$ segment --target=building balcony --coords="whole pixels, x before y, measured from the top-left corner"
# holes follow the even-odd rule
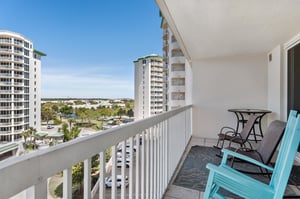
[[[24,68],[19,66],[14,66],[14,69],[18,70],[22,70],[23,72]]]
[[[12,101],[17,102],[21,102],[28,101],[30,100],[26,100],[23,98],[14,98],[14,100]]]
[[[12,116],[12,114],[2,114],[1,113],[0,118],[11,118]]]
[[[8,122],[4,123],[0,123],[0,127],[7,127],[12,126],[12,122]]]
[[[12,43],[11,39],[0,39],[0,43],[3,44],[11,44]]]
[[[23,113],[19,114],[14,114],[13,117],[16,118],[20,118],[25,116],[25,114],[21,114]]]
[[[97,198],[117,198],[117,195],[121,195],[121,198],[151,198],[162,198],[185,149],[191,137],[192,106],[186,106],[163,114],[107,130],[103,132],[80,138],[32,153],[17,157],[10,158],[5,160],[0,163],[0,178],[7,180],[0,186],[1,198],[8,198],[18,195],[28,196],[27,198],[34,199],[47,198],[47,185],[48,179],[59,172],[63,172],[63,199],[72,199],[72,166],[80,162],[84,162],[84,199]],[[98,183],[96,183],[95,187],[91,188],[91,158],[99,153],[100,166]],[[121,164],[121,169],[117,168],[117,147],[120,142],[122,146],[122,154],[125,158],[125,145],[129,146],[129,168],[126,169],[126,164],[124,160]],[[111,189],[106,189],[105,184],[105,176],[112,176],[112,185]],[[112,152],[110,163],[105,163],[105,151],[110,148]],[[117,189],[116,178],[120,173],[122,185],[121,189]],[[125,175],[128,176],[128,187],[125,186]],[[109,166],[111,171],[104,169]]]
[[[0,101],[3,102],[9,102],[13,99],[11,98],[0,98]]]
[[[18,46],[23,47],[23,41],[19,41],[15,40],[14,43],[14,44]]]
[[[14,50],[14,52],[13,50],[14,54],[23,55],[24,54],[23,51],[19,50]]]
[[[14,62],[23,63],[23,59],[21,58],[14,58]]]
[[[11,110],[12,108],[12,106],[0,106],[0,110]]]
[[[5,94],[12,94],[14,92],[11,90],[0,90],[0,93]],[[0,76],[1,76],[1,75],[0,74]]]
[[[11,61],[13,59],[10,57],[0,57],[0,60],[3,61]]]
[[[3,69],[11,69],[12,67],[13,66],[6,64],[8,65],[0,65],[0,68]]]
[[[4,48],[0,48],[0,52],[5,53],[11,53],[12,51],[12,49]]]
[[[0,76],[5,77],[12,77],[12,74],[10,73],[0,73]]]
[[[181,78],[186,76],[186,72],[184,71],[171,71],[169,74],[170,78],[176,78],[174,77],[178,78]]]
[[[14,82],[13,85],[18,86],[24,86],[24,83],[20,82]]]
[[[14,93],[17,94],[24,94],[24,90],[14,90]]]
[[[14,84],[11,82],[0,82],[0,85],[8,86],[12,86]],[[0,76],[1,76],[1,75],[0,74]]]

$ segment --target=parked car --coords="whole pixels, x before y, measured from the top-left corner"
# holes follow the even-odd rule
[[[122,175],[117,175],[116,178],[116,187],[119,188],[122,186]],[[105,184],[107,188],[111,188],[112,186],[112,180],[111,176],[107,177],[105,179]],[[128,176],[125,176],[125,186],[127,187],[129,183],[128,180]]]
[[[126,153],[130,153],[130,145],[131,144],[127,143],[125,148],[126,152]],[[120,152],[122,152],[122,143],[119,143],[117,147],[117,151]],[[135,153],[137,146],[136,145],[133,145],[133,150]]]
[[[117,167],[122,167],[122,158],[117,158]],[[128,169],[130,165],[130,159],[128,158],[126,158],[126,163],[125,164]]]
[[[47,129],[51,129],[55,127],[51,124],[50,123],[47,127]]]

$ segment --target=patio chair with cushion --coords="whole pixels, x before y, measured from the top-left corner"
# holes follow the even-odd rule
[[[249,136],[254,127],[254,125],[256,121],[259,116],[252,114],[254,115],[250,115],[247,122],[241,132],[236,132],[236,130],[230,127],[224,126],[226,127],[222,127],[219,134],[218,133],[218,138],[217,145],[213,147],[221,149],[225,147],[224,146],[225,141],[229,142],[227,147],[231,147],[231,144],[234,143],[239,144],[241,148],[242,147],[246,147],[246,143],[248,143],[249,147],[252,148],[252,146],[248,139]]]
[[[218,166],[211,164],[207,164],[207,167],[210,171],[204,195],[204,199],[211,199],[217,196],[217,198],[227,198],[221,194],[218,189],[222,188],[231,192],[243,198],[250,199],[282,199],[284,194],[297,150],[300,140],[300,116],[297,117],[297,112],[292,110],[290,113],[289,117],[282,140],[275,166],[274,168],[246,156],[226,149],[222,149],[223,153],[223,157],[220,165]],[[269,184],[257,180],[230,167],[227,163],[228,156],[235,157],[272,171],[272,176]]]
[[[286,124],[287,123],[279,120],[275,120],[270,123],[270,124],[267,129],[265,135],[262,140],[258,145],[256,149],[244,148],[242,147],[237,149],[233,148],[230,148],[230,150],[234,151],[252,158],[266,165],[269,165],[274,154],[282,138]],[[233,158],[232,161],[232,166],[237,159]],[[261,173],[265,173],[262,171],[261,169]],[[246,172],[248,171],[243,171]]]

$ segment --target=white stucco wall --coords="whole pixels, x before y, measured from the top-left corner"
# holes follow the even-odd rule
[[[215,138],[218,132],[222,126],[231,126],[235,127],[236,123],[236,119],[234,114],[227,111],[227,109],[234,108],[250,108],[267,109],[268,105],[267,101],[268,97],[268,73],[267,54],[259,54],[261,55],[241,56],[196,61],[192,63],[193,93],[193,103],[194,107],[193,112],[193,135],[198,137]]]
[[[282,93],[283,95],[282,85],[283,79],[282,81],[281,75],[283,59],[282,58],[282,50],[281,46],[276,46],[272,51],[268,53],[268,110],[272,110],[272,114],[268,114],[268,122],[270,122],[273,120],[280,119],[285,120],[285,118],[283,118],[283,114],[281,113],[283,110],[282,106],[283,106],[281,98]]]

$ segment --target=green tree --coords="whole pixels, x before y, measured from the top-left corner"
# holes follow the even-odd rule
[[[52,110],[56,112],[57,114],[59,112],[59,108],[57,104],[53,104],[52,106]]]
[[[119,108],[117,112],[117,115],[120,116],[125,115],[126,114],[126,110],[125,110],[121,108]]]
[[[47,122],[47,125],[51,119],[52,120],[56,118],[56,112],[52,109],[52,105],[53,106],[51,102],[46,102],[48,103],[43,104],[41,108],[41,118],[42,120]]]
[[[77,122],[76,121],[74,118],[70,118],[68,119],[69,127],[69,128],[71,132],[72,125]]]
[[[68,115],[73,113],[73,109],[72,106],[65,105],[61,107],[59,111],[61,111],[59,112],[65,115]]]
[[[27,145],[27,137],[28,139],[31,135],[31,131],[30,133],[29,129],[26,130],[21,133],[21,136],[23,136],[25,145]]]
[[[132,109],[130,109],[127,111],[127,115],[130,117],[133,117],[134,115],[134,113]]]
[[[78,137],[81,131],[81,129],[80,129],[76,126],[70,127],[70,129],[67,123],[63,123],[62,126],[61,130],[64,134],[63,142],[65,142],[69,141]]]
[[[28,128],[28,129],[22,132],[22,135],[24,138],[25,145],[27,148],[28,144],[31,144],[33,147],[33,149],[35,149],[36,143],[36,139],[38,138],[37,131],[35,128],[31,127]],[[27,144],[27,140],[29,137],[29,143],[28,142]]]
[[[84,173],[83,168],[84,170],[84,166],[83,162],[81,162],[73,166],[72,167],[72,183],[75,184],[80,184],[80,188],[82,186],[83,176],[84,178]]]

